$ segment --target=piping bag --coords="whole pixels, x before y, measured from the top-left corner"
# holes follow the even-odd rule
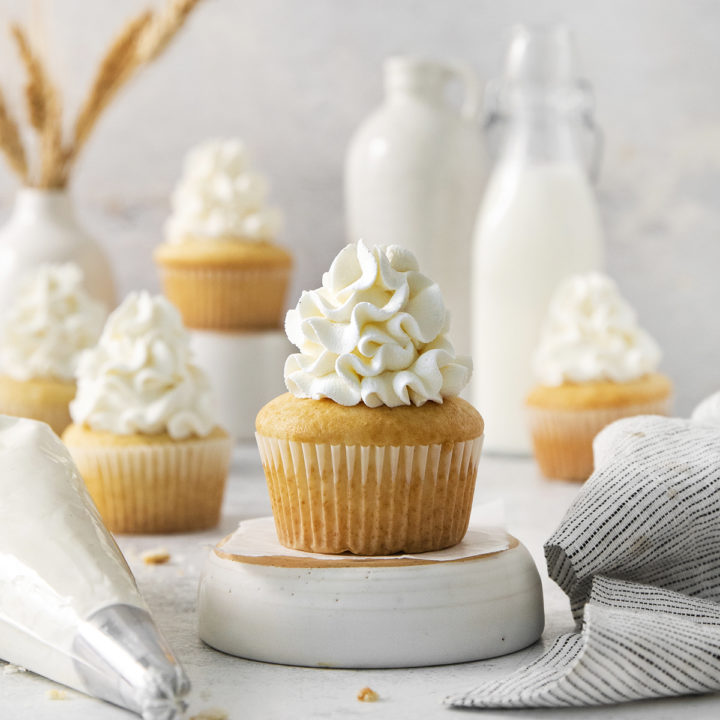
[[[157,628],[142,597],[124,557],[103,522],[65,446],[46,424],[31,420],[0,416],[0,657],[70,687],[128,709],[142,716],[144,720],[174,720],[187,708],[183,698],[190,690],[189,680]]]

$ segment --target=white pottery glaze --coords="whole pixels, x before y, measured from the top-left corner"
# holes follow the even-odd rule
[[[108,311],[114,309],[116,302],[115,286],[109,262],[102,248],[82,227],[76,217],[71,199],[67,191],[30,188],[22,188],[18,192],[12,214],[8,222],[0,231],[0,313],[5,309],[14,296],[17,281],[42,263],[57,263],[74,262],[82,268],[88,292],[106,305]]]
[[[250,332],[233,332],[198,330],[188,330],[195,363],[207,372],[211,382],[216,408],[218,422],[236,441],[253,439],[255,432],[255,417],[263,405],[285,391],[283,370],[285,361],[292,348],[283,330],[273,330]]]
[[[423,560],[423,555],[359,559],[350,555],[328,556],[297,553],[278,544],[263,555],[242,555],[245,546],[254,554],[251,531],[243,540],[237,532],[210,552],[200,581],[198,606],[200,638],[216,649],[244,658],[300,666],[347,668],[416,667],[478,660],[506,654],[528,646],[538,639],[544,626],[542,591],[538,572],[526,548],[500,530],[506,549],[478,555],[478,544],[470,540],[456,547],[455,559]],[[258,536],[272,527],[272,518],[253,520]]]
[[[345,167],[345,194],[349,241],[363,240],[368,244],[399,244],[413,251],[418,259],[421,270],[438,282],[451,313],[453,343],[461,354],[470,354],[469,284],[470,280],[469,258],[473,224],[481,196],[484,176],[484,154],[477,118],[478,85],[474,72],[463,65],[412,57],[390,57],[384,67],[386,101],[357,130],[348,149]],[[462,85],[465,97],[461,109],[449,99],[449,90],[456,84]]]

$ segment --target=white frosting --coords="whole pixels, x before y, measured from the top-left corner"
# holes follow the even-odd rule
[[[452,346],[445,335],[450,321],[438,285],[418,271],[417,261],[411,252],[398,246],[368,247],[361,242],[343,248],[323,277],[321,288],[303,293],[296,308],[288,312],[285,326],[288,337],[301,351],[289,356],[285,365],[285,382],[289,391],[301,398],[329,398],[342,405],[350,406],[362,402],[369,407],[411,405],[419,406],[430,400],[441,403],[445,396],[457,395],[468,382],[472,366],[470,358],[456,357]]]
[[[106,431],[121,435],[167,433],[174,439],[208,435],[216,424],[211,410],[212,402],[208,379],[202,371],[192,363],[188,337],[177,310],[163,296],[152,296],[145,291],[130,294],[108,319],[97,347],[81,354],[78,370],[78,392],[69,408],[75,424],[84,424],[97,431]]]
[[[614,282],[600,272],[571,276],[559,286],[552,297],[538,348],[533,359],[534,370],[537,378],[544,385],[556,386],[568,382],[585,382],[606,380],[624,382],[638,378],[657,369],[661,356],[659,347],[650,335],[639,327],[634,310],[621,296]]]
[[[209,140],[192,149],[185,158],[183,175],[172,196],[172,213],[166,225],[166,234],[169,242],[181,243],[191,238],[195,239],[234,238],[245,241],[271,240],[277,236],[281,225],[281,217],[278,210],[265,204],[269,187],[266,179],[251,168],[245,147],[240,140]]]
[[[705,424],[720,425],[720,392],[716,392],[703,400],[693,411],[691,418],[693,421]]]
[[[5,315],[0,343],[0,368],[2,372],[19,381],[41,378],[69,381],[73,380],[80,352],[96,343],[107,315],[103,304],[91,298],[84,288],[82,270],[76,265],[69,263],[60,265],[43,265],[22,280],[15,299]]]

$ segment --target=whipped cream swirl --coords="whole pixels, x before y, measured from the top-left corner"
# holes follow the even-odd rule
[[[145,291],[138,293],[131,293],[109,317],[97,346],[81,355],[77,374],[79,390],[69,409],[75,423],[84,424],[97,431],[106,431],[121,435],[167,433],[174,439],[182,439],[192,436],[207,436],[215,426],[209,382],[204,373],[192,363],[188,337],[177,310],[163,296],[152,296]]]
[[[472,367],[470,358],[456,357],[452,346],[446,337],[449,317],[438,285],[418,271],[417,261],[411,252],[395,245],[369,248],[361,242],[343,248],[323,277],[321,289],[303,292],[296,308],[288,312],[285,325],[288,338],[301,352],[289,356],[285,365],[285,382],[289,391],[299,398],[329,398],[341,405],[351,406],[362,402],[369,407],[411,405],[421,405],[430,400],[441,403],[444,397],[457,395],[468,382]]]
[[[91,298],[84,287],[82,270],[76,264],[69,263],[58,265],[43,265],[22,280],[15,299],[4,317],[0,343],[0,370],[20,382],[37,378],[73,381],[80,352],[96,343],[101,331],[107,313],[103,304]]]
[[[698,404],[691,415],[691,419],[695,422],[720,426],[720,392],[716,392],[708,397]]]
[[[614,281],[601,273],[589,273],[570,277],[559,286],[552,297],[538,348],[533,359],[534,370],[538,380],[544,385],[555,386],[568,382],[585,382],[606,380],[624,382],[636,379],[657,369],[661,356],[660,348],[650,335],[639,327],[634,310],[621,296]]]
[[[245,147],[240,140],[208,140],[188,152],[184,164],[183,175],[171,198],[172,214],[166,224],[167,241],[179,244],[190,239],[235,239],[245,241],[273,240],[277,235],[281,225],[281,217],[278,209],[265,205],[269,187],[267,180],[251,168]]]

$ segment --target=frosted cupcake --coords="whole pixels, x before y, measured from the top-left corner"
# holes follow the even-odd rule
[[[592,440],[603,427],[619,418],[644,414],[668,414],[672,387],[668,378],[657,371],[661,356],[659,346],[638,324],[634,311],[621,296],[614,281],[598,272],[571,277],[559,286],[552,298],[538,348],[533,359],[535,374],[540,383],[528,396],[527,403],[535,456],[544,475],[550,478],[585,480],[593,471]]]
[[[705,424],[716,425],[720,426],[720,392],[716,392],[706,398],[696,406],[692,413],[691,418],[694,422]]]
[[[434,550],[458,544],[467,530],[484,427],[480,414],[457,395],[470,379],[471,359],[457,357],[447,337],[449,318],[438,286],[419,271],[415,256],[398,246],[367,248],[362,242],[344,247],[323,277],[322,288],[303,293],[296,308],[288,312],[285,326],[289,338],[301,351],[288,357],[285,367],[286,392],[266,405],[256,417],[257,439],[269,489],[278,538],[285,546],[314,552],[376,555]]]
[[[72,424],[62,436],[108,528],[117,533],[148,533],[198,530],[213,527],[218,522],[231,449],[229,437],[214,421],[208,377],[192,363],[188,338],[176,309],[166,299],[143,292],[131,294],[108,319],[97,346],[81,355],[77,374],[79,391],[71,406]]]
[[[69,404],[75,395],[76,387],[74,377],[79,355],[85,349],[95,344],[100,334],[106,315],[104,306],[90,297],[84,288],[81,268],[73,264],[41,266],[21,281],[16,298],[4,316],[0,341],[0,414],[25,417],[47,422],[58,435],[70,424]]]
[[[172,197],[172,214],[166,225],[166,242],[158,247],[155,253],[165,294],[180,309],[185,325],[192,328],[230,330],[277,328],[281,326],[292,262],[290,253],[275,243],[281,224],[280,211],[267,205],[268,182],[250,166],[244,145],[239,140],[211,140],[191,150],[185,160],[183,176]]]

